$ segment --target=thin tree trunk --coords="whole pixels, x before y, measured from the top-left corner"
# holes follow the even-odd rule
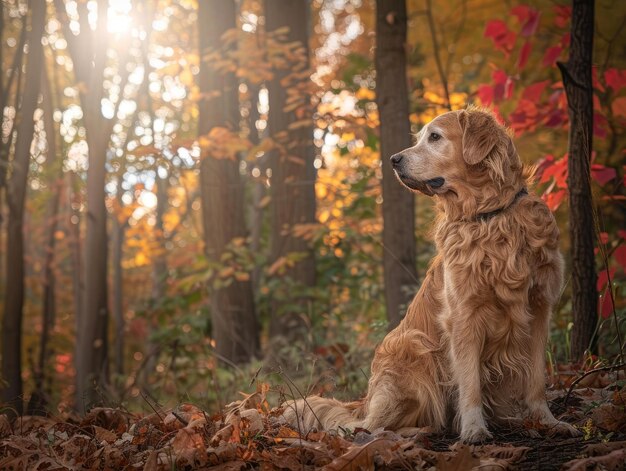
[[[165,247],[166,243],[164,235],[164,223],[163,219],[168,207],[168,198],[169,174],[164,178],[160,178],[157,171],[156,189],[157,203],[155,217],[155,237],[157,241],[157,245],[161,248],[155,256],[153,261],[152,282],[151,304],[154,314],[150,322],[149,327],[150,337],[152,337],[152,333],[158,330],[158,310],[161,307],[163,298],[166,294],[166,283],[168,271]],[[149,376],[155,369],[158,357],[159,345],[154,340],[150,340],[147,351],[146,365],[142,372],[144,382],[147,383]],[[152,136],[157,136],[154,132]]]
[[[309,2],[305,0],[273,0],[266,3],[266,28],[268,34],[280,28],[288,27],[287,42],[300,42],[304,50],[303,63],[291,64],[288,69],[275,70],[273,79],[268,83],[269,101],[268,131],[271,137],[278,142],[279,148],[268,155],[268,163],[272,170],[271,185],[271,263],[296,252],[305,256],[285,273],[296,284],[296,295],[290,299],[274,300],[270,322],[270,337],[280,336],[289,339],[301,338],[308,326],[305,316],[311,308],[308,297],[297,292],[314,286],[316,280],[314,253],[308,242],[293,235],[294,225],[315,223],[315,180],[316,174],[314,166],[315,151],[313,145],[312,110],[309,93],[302,91],[303,103],[300,109],[289,112],[284,111],[287,101],[287,89],[285,82],[290,81],[290,87],[300,87],[310,80],[307,76],[296,79],[286,80],[289,75],[302,75],[309,67]],[[311,120],[311,123],[289,130],[290,125],[299,120]]]
[[[43,51],[41,40],[44,30],[46,11],[45,2],[31,2],[29,8],[32,12],[29,39],[29,50],[26,68],[26,86],[21,109],[21,121],[18,126],[18,132],[7,197],[9,208],[6,270],[6,302],[2,325],[2,375],[7,384],[2,390],[2,401],[10,407],[9,414],[16,412],[21,415],[23,409],[21,369],[21,350],[24,291],[24,259],[23,222],[26,192],[34,128],[34,114],[39,94],[41,70],[43,62]]]
[[[573,0],[571,35],[571,42],[568,63],[558,63],[562,76],[568,103],[570,125],[569,136],[568,180],[570,212],[570,235],[572,266],[572,301],[573,323],[571,346],[571,357],[575,360],[581,360],[586,350],[595,348],[595,332],[597,321],[597,298],[596,283],[597,279],[594,257],[595,228],[590,181],[590,167],[592,147],[593,121],[592,57],[593,49],[594,19],[594,0]]]
[[[51,196],[47,204],[46,212],[48,220],[48,235],[44,259],[44,287],[42,321],[42,333],[40,338],[39,359],[34,375],[35,383],[35,389],[30,399],[27,412],[32,415],[42,415],[46,414],[47,398],[44,389],[46,378],[46,365],[49,354],[48,345],[51,332],[54,326],[56,316],[55,275],[53,268],[57,226],[58,228],[60,203],[63,192],[63,175],[61,162],[58,158],[56,135],[57,131],[53,117],[54,110],[50,82],[44,66],[42,74],[43,115],[47,146],[47,156],[46,161],[49,181],[48,185]]]
[[[383,176],[382,185],[383,204],[382,209],[383,214],[384,278],[387,314],[390,328],[397,326],[403,317],[406,306],[414,294],[417,281],[415,226],[415,204],[414,196],[400,185],[395,178],[389,159],[393,154],[411,146],[410,124],[408,117],[408,95],[406,79],[406,60],[405,47],[407,31],[407,16],[405,0],[378,0],[376,16],[376,100],[380,117],[380,149]]]
[[[228,244],[234,239],[246,237],[244,213],[244,189],[239,172],[239,161],[236,155],[225,158],[216,158],[209,150],[203,153],[200,176],[205,247],[208,257],[218,264]],[[259,352],[258,328],[250,279],[240,281],[233,279],[228,286],[213,289],[211,293],[211,316],[212,336],[216,343],[216,353],[231,362],[238,363],[248,361]],[[199,103],[199,116],[198,133],[204,136],[217,126],[236,130],[239,122],[239,109],[237,83],[233,73],[223,73],[213,68],[206,60],[202,60],[199,78],[200,91],[207,97]],[[221,37],[224,32],[236,26],[237,9],[234,0],[205,0],[199,3],[199,42],[201,58],[210,50],[220,50],[222,45]]]
[[[263,155],[255,161],[257,167],[261,175],[254,178],[253,190],[252,192],[249,216],[251,232],[251,236],[250,248],[253,253],[258,253],[261,249],[261,238],[263,226],[263,217],[264,209],[261,204],[267,192],[264,177],[266,169],[265,163],[267,155]],[[250,135],[249,139],[253,145],[257,145],[260,141],[259,131],[255,125],[260,118],[258,96],[259,98],[260,87],[255,84],[248,84],[251,102],[248,120],[249,124]],[[255,265],[252,274],[252,281],[254,293],[258,290],[261,274],[261,266]]]
[[[71,254],[72,278],[73,298],[74,304],[73,308],[74,312],[76,335],[82,332],[82,310],[84,294],[84,286],[81,274],[82,272],[82,267],[80,223],[80,192],[78,189],[78,178],[75,172],[68,172],[66,177],[68,190],[67,201],[68,208],[67,221],[67,231],[69,235],[69,246]],[[79,355],[78,344],[74,355]]]
[[[125,221],[121,222],[117,219],[117,215],[113,214],[112,219],[113,220],[112,229],[113,234],[112,241],[112,259],[111,261],[113,274],[112,279],[112,303],[113,317],[115,325],[114,355],[114,370],[117,375],[121,377],[124,373],[124,342],[125,326],[123,304],[123,273],[122,264],[123,248],[125,237],[125,233],[127,225]]]

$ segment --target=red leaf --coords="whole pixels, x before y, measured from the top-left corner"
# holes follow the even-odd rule
[[[522,47],[519,55],[517,67],[520,69],[524,68],[528,60],[531,50],[531,43],[527,40]]]
[[[555,160],[553,164],[545,169],[542,178],[554,178],[554,182],[557,188],[567,188],[567,163],[568,157],[566,153],[561,159]]]
[[[516,17],[517,17],[518,21],[521,23],[525,22],[528,18],[530,14],[530,7],[526,5],[520,5],[511,9],[511,14]]]
[[[493,38],[495,42],[495,38],[500,37],[505,34],[509,31],[507,26],[505,22],[501,20],[490,20],[486,25],[484,36],[488,38]]]
[[[599,98],[595,93],[593,96],[593,109],[596,111],[602,111],[602,105]]]
[[[508,56],[514,45],[516,38],[516,34],[508,29],[507,25],[501,20],[490,20],[486,26],[484,36],[493,40],[496,49],[503,51]]]
[[[602,318],[606,319],[612,315],[613,311],[613,303],[611,295],[607,289],[606,293],[600,298],[601,306],[600,311]]]
[[[591,169],[591,173],[593,178],[601,185],[603,185],[617,177],[617,172],[615,168],[610,167],[606,167],[602,165],[598,164],[592,164]]]
[[[478,97],[483,105],[488,106],[492,104],[494,96],[494,91],[492,86],[486,85],[479,85],[477,92]]]
[[[546,121],[545,125],[549,127],[556,127],[562,125],[566,121],[566,117],[565,113],[561,110],[555,109],[550,112]]]
[[[536,32],[539,22],[540,15],[538,11],[530,8],[529,12],[529,16],[522,28],[521,35],[525,37],[530,37]]]
[[[568,26],[572,11],[572,6],[555,6],[554,8],[556,13],[555,20],[555,25],[561,28],[564,28]]]
[[[608,276],[607,271],[608,270],[604,269],[598,273],[597,286],[597,291],[599,292],[603,291],[603,290],[608,283]],[[611,280],[613,280],[616,269],[612,267],[609,271],[610,276]]]
[[[495,83],[498,84],[503,84],[507,81],[508,77],[508,75],[502,70],[495,70],[492,74],[492,78]]]
[[[561,46],[553,46],[548,48],[543,58],[542,64],[547,67],[555,65],[556,61],[560,56],[563,49]]]
[[[505,72],[501,70],[495,70],[492,74],[493,81],[495,84],[493,88],[493,101],[497,103],[502,100],[505,96],[505,87],[507,82],[509,78]]]
[[[559,190],[554,192],[548,193],[543,195],[544,200],[551,211],[556,211],[564,199],[566,195],[566,190]]]
[[[615,98],[612,103],[611,106],[614,116],[622,116],[622,117],[626,116],[626,97],[622,96],[621,97]]]
[[[568,158],[567,153],[564,157],[558,160],[548,160],[549,156],[545,158],[548,163],[544,164],[545,166],[542,171],[541,178],[541,182],[545,182],[552,178],[554,179],[557,188],[566,189],[567,187],[567,180],[568,170],[567,166]]]
[[[546,81],[538,82],[534,84],[530,85],[524,89],[522,96],[523,99],[526,99],[532,102],[538,102],[544,90],[549,83],[547,79]]]
[[[571,34],[572,33],[568,32],[563,35],[561,40],[561,44],[564,48],[569,47],[571,40]]]
[[[607,131],[606,127],[607,125],[607,121],[605,117],[599,113],[595,111],[593,122],[593,134],[599,138],[603,138],[607,136]]]
[[[547,155],[538,162],[536,174],[539,179],[539,183],[544,183],[548,181],[550,177],[549,176],[545,177],[545,171],[553,165],[555,160],[553,155]]]
[[[626,86],[626,70],[619,70],[615,68],[611,68],[606,70],[604,76],[607,86],[611,88],[616,92],[622,88]]]
[[[626,245],[619,245],[621,246],[617,247],[613,253],[613,256],[616,261],[622,269],[626,272]]]
[[[605,89],[603,85],[599,80],[598,77],[598,68],[594,66],[592,66],[592,84],[594,89],[604,93]]]
[[[609,237],[607,232],[601,232],[599,235],[600,242],[603,244],[607,244],[609,240]]]

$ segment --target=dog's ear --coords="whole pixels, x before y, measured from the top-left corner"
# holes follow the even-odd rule
[[[495,147],[503,142],[503,137],[508,137],[502,128],[491,114],[486,112],[474,110],[461,110],[458,115],[459,122],[462,132],[462,151],[465,162],[470,165],[474,165],[482,161],[491,154]]]

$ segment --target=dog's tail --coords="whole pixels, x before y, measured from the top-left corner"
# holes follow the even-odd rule
[[[358,427],[362,426],[364,415],[364,400],[344,403],[337,400],[318,396],[309,396],[308,398],[285,402],[282,406],[283,408],[283,416],[292,427],[303,434],[307,433],[313,429],[322,430],[336,430],[342,428],[353,430]]]

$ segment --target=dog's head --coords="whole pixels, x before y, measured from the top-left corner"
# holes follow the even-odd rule
[[[492,113],[478,108],[469,108],[465,110],[448,112],[439,116],[424,127],[417,136],[416,145],[392,156],[391,163],[399,180],[408,188],[429,195],[454,196],[457,200],[491,187],[494,194],[506,186],[514,186],[522,176],[522,166],[510,136],[505,128],[498,123]]]

